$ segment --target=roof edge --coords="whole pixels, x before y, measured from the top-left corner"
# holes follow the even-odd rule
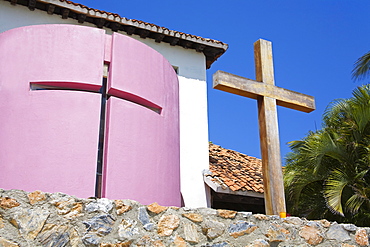
[[[233,191],[225,184],[222,185],[212,181],[209,175],[207,172],[203,172],[203,179],[206,184],[214,191],[218,193],[232,194],[234,195],[247,196],[251,197],[264,198],[264,194],[251,191]],[[218,181],[221,183],[222,183],[222,181]]]
[[[32,11],[36,9],[42,10],[46,12],[50,15],[55,14],[61,15],[64,20],[70,18],[75,19],[80,23],[88,22],[93,24],[99,28],[109,28],[114,32],[123,31],[130,35],[138,35],[143,39],[148,38],[153,39],[158,43],[164,42],[168,43],[172,46],[180,46],[186,49],[193,49],[204,54],[206,58],[206,68],[209,69],[214,62],[222,55],[225,53],[228,48],[227,44],[220,41],[201,37],[172,30],[149,23],[133,19],[128,19],[117,14],[91,8],[81,4],[66,0],[3,0],[9,2],[13,5],[19,5],[26,6]]]

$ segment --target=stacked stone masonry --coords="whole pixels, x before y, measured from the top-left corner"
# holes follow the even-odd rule
[[[161,206],[155,203],[145,206],[131,200],[81,199],[61,193],[50,194],[37,191],[30,193],[18,190],[0,190],[0,246],[12,247],[17,246],[97,246],[106,247],[145,246],[152,247],[171,246],[175,247],[196,246],[212,247],[247,246],[261,247],[268,246],[369,246],[369,240],[370,228],[361,228],[351,224],[340,224],[323,220],[311,221],[295,217],[281,218],[277,216],[272,216],[206,208],[182,208]]]

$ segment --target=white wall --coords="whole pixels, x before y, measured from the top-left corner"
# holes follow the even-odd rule
[[[190,207],[207,207],[207,202],[205,185],[203,181],[202,170],[207,169],[209,165],[208,156],[208,133],[206,80],[205,55],[192,49],[186,49],[179,46],[171,46],[167,43],[157,43],[151,39],[143,39],[136,35],[130,36],[141,41],[161,53],[174,66],[178,67],[180,98],[180,132],[181,188],[185,206]],[[82,24],[73,19],[62,19],[60,15],[49,15],[44,11],[38,10],[30,11],[26,6],[13,6],[9,2],[0,0],[0,33],[10,29],[23,26],[43,24],[71,24],[95,27],[95,25],[86,22]],[[111,33],[111,29],[106,29],[106,33]],[[125,35],[125,32],[119,32]]]
[[[207,104],[207,91],[206,82],[199,80],[186,78],[179,75],[180,89],[180,127],[181,165],[181,190],[186,207],[207,207],[205,184],[203,180],[202,170],[209,168],[208,137]]]

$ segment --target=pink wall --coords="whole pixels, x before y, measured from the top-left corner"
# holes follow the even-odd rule
[[[105,193],[106,197],[115,197],[124,191],[131,198],[137,197],[144,198],[142,203],[147,204],[152,202],[150,197],[146,198],[146,195],[155,194],[159,201],[167,201],[165,205],[176,205],[180,199],[179,195],[180,181],[179,177],[172,177],[179,174],[179,162],[179,125],[174,123],[174,119],[178,120],[178,99],[177,76],[172,67],[160,54],[137,41],[122,35],[114,34],[111,63],[110,78],[108,89],[108,93],[114,89],[129,93],[138,97],[137,102],[142,98],[151,102],[150,106],[158,106],[162,109],[160,114],[139,105],[112,97],[108,101],[109,116],[107,129],[107,166],[106,181],[124,181],[128,185],[119,187],[112,183],[106,183]],[[121,163],[130,164],[124,167]],[[125,156],[120,154],[125,150]]]
[[[103,196],[112,199],[134,199],[146,204],[156,201],[163,205],[180,205],[178,83],[176,74],[169,63],[158,53],[145,45],[128,37],[115,33],[112,38],[100,29],[69,25],[41,25],[14,29],[0,34],[0,146],[0,187],[6,189],[20,189],[31,191],[38,189],[50,192],[63,192],[82,197],[94,196],[100,114],[101,95],[97,91],[101,88],[103,65],[104,61],[110,63],[109,86],[107,108]],[[94,91],[94,92],[63,90],[30,90],[30,83],[41,83]],[[160,114],[135,103],[146,104],[162,109]],[[123,97],[135,102],[126,101]]]

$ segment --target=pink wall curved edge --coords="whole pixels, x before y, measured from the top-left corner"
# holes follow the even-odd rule
[[[108,100],[107,107],[104,188],[103,196],[113,199],[133,199],[145,204],[157,202],[163,205],[180,206],[179,142],[178,99],[178,84],[177,77],[170,64],[157,52],[137,41],[116,33],[110,38],[100,29],[69,25],[42,25],[18,28],[0,34],[0,124],[0,187],[6,189],[22,189],[28,191],[41,190],[49,192],[62,192],[81,197],[89,197],[94,195],[94,191],[100,116],[100,95],[92,92],[53,90],[31,91],[30,82],[65,82],[82,83],[77,88],[95,88],[102,83],[102,64],[110,58],[110,88],[134,94],[161,107],[163,111],[159,114],[147,108],[113,96]]]
[[[123,192],[131,198],[139,198],[143,204],[153,203],[153,199],[151,195],[155,195],[157,201],[167,206],[172,205],[180,206],[181,198],[180,191],[179,114],[178,89],[178,81],[177,76],[173,68],[163,56],[146,45],[128,37],[114,33],[112,40],[113,44],[108,89],[118,89],[143,98],[159,106],[162,110],[160,114],[139,105],[112,97],[108,101],[108,112],[106,144],[107,148],[105,181],[122,181],[122,186],[107,182],[104,192],[106,197],[114,197]],[[122,167],[122,163],[130,165]],[[121,155],[124,150],[125,154]]]

